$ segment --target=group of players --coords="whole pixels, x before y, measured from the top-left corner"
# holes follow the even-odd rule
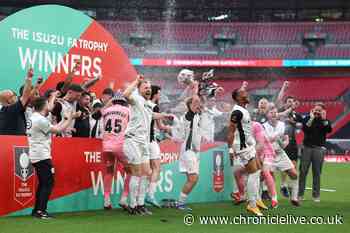
[[[106,173],[104,180],[105,191],[104,196],[105,203],[104,204],[105,209],[111,209],[110,192],[116,159],[122,163],[126,174],[124,180],[125,187],[119,205],[133,215],[141,215],[152,214],[150,210],[146,208],[145,201],[153,206],[160,207],[154,196],[160,172],[160,149],[155,136],[155,125],[159,129],[172,133],[172,127],[163,124],[161,120],[174,120],[176,117],[172,114],[160,113],[158,105],[161,88],[158,86],[152,86],[150,82],[144,80],[142,76],[138,76],[134,82],[122,93],[117,94],[102,110],[102,117],[105,130],[102,137],[103,145],[103,156],[106,167]],[[187,181],[183,188],[175,208],[191,210],[185,204],[187,196],[192,190],[198,180],[199,168],[199,153],[201,141],[200,132],[200,123],[201,101],[198,94],[198,83],[193,85],[193,95],[187,100],[186,104],[188,109],[182,122],[187,125],[180,125],[184,130],[184,142],[181,149],[182,151],[180,158],[180,171],[187,174]],[[129,197],[129,203],[127,203],[127,197]]]
[[[232,194],[237,204],[245,200],[246,194],[248,203],[247,210],[259,216],[263,215],[261,211],[268,208],[261,199],[260,186],[260,179],[263,179],[271,199],[271,207],[275,209],[278,205],[277,196],[274,179],[272,175],[274,171],[279,171],[287,173],[290,178],[289,186],[291,191],[291,204],[295,206],[299,206],[298,189],[298,178],[295,166],[286,153],[284,149],[289,143],[288,135],[285,134],[285,126],[283,122],[279,120],[280,117],[277,110],[277,107],[270,103],[267,110],[267,118],[266,122],[262,124],[256,121],[252,121],[251,117],[246,108],[249,103],[249,98],[246,90],[243,88],[233,91],[232,98],[236,102],[231,115],[227,140],[228,145],[232,145],[229,149],[230,156],[233,161],[233,165],[234,175],[236,182],[237,191]]]
[[[211,97],[224,90],[213,83],[205,83],[195,80],[192,72],[183,72],[180,76],[180,81],[189,87],[186,98],[184,98],[187,109],[183,117],[179,119],[171,114],[161,113],[158,105],[162,89],[158,86],[152,85],[140,75],[122,92],[117,92],[113,98],[101,109],[103,128],[102,138],[103,160],[106,168],[104,178],[104,209],[111,209],[111,190],[116,164],[121,163],[125,170],[124,189],[118,204],[131,215],[152,215],[151,211],[146,207],[145,202],[159,208],[160,206],[155,197],[156,188],[160,173],[160,149],[155,136],[155,126],[160,130],[166,131],[182,141],[179,163],[179,170],[186,175],[187,179],[182,188],[175,206],[179,210],[192,211],[186,204],[186,199],[195,186],[199,178],[200,150],[202,139],[202,129],[205,124],[202,120],[202,112],[208,97]],[[280,116],[272,103],[267,105],[267,120],[263,125],[252,120],[247,108],[249,98],[246,88],[248,83],[244,82],[242,87],[233,91],[232,96],[234,103],[229,122],[227,139],[237,190],[232,197],[239,203],[247,201],[247,211],[259,216],[263,215],[261,210],[268,208],[261,199],[260,190],[260,179],[263,178],[272,200],[271,207],[275,208],[278,204],[274,180],[272,172],[278,170],[286,172],[290,178],[291,202],[294,206],[299,206],[297,173],[294,165],[288,157],[284,150],[289,141],[285,133],[284,123],[279,120]],[[44,98],[33,102],[36,113],[32,116],[33,125],[40,125],[40,136],[33,128],[28,133],[30,145],[39,143],[49,136],[49,132],[55,133],[63,131],[79,114],[74,113],[68,114],[60,124],[52,126],[48,120],[44,118],[48,111]],[[41,206],[36,206],[35,210],[46,209],[45,199]],[[174,122],[171,126],[163,124],[162,120],[170,120]],[[39,150],[46,151],[50,145],[38,147]],[[52,164],[38,164],[34,166],[52,167]],[[39,160],[44,152],[40,152]]]
[[[105,132],[103,134],[103,156],[106,164],[105,187],[105,209],[111,208],[110,191],[114,168],[116,159],[122,163],[126,172],[124,191],[120,200],[119,205],[131,214],[137,214],[141,215],[152,214],[150,210],[146,208],[145,201],[153,206],[160,207],[154,195],[160,171],[160,150],[155,137],[154,127],[167,131],[182,141],[179,163],[179,171],[187,176],[187,180],[181,190],[175,208],[183,210],[192,211],[186,204],[186,200],[199,179],[200,148],[203,124],[201,116],[206,100],[206,96],[201,95],[200,82],[191,79],[188,83],[190,90],[186,103],[187,111],[180,120],[173,115],[159,112],[160,87],[151,85],[150,81],[145,81],[140,75],[136,80],[122,93],[113,98],[102,111]],[[227,139],[230,157],[233,163],[233,169],[237,190],[233,195],[236,203],[247,202],[247,211],[259,216],[263,215],[261,209],[269,209],[261,199],[260,186],[260,179],[264,181],[271,199],[271,207],[276,208],[278,204],[273,172],[277,170],[286,173],[290,178],[289,184],[291,201],[292,205],[299,206],[297,172],[295,166],[286,153],[284,149],[289,143],[289,139],[285,132],[285,124],[280,120],[281,116],[274,104],[268,102],[266,118],[264,125],[252,120],[247,108],[249,98],[246,88],[248,83],[244,82],[241,88],[235,90],[231,93],[234,104],[230,119]],[[163,119],[175,120],[176,124],[169,126],[162,124]],[[218,86],[211,91],[215,92],[219,90]],[[126,202],[129,196],[129,203]],[[129,108],[125,107],[129,103]]]

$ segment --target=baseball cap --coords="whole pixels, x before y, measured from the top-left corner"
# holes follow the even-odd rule
[[[120,101],[128,103],[126,102],[128,102],[126,98],[125,97],[122,92],[117,91],[117,92],[114,93],[113,101]]]

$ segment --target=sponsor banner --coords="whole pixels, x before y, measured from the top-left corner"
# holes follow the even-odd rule
[[[25,9],[7,17],[0,22],[0,50],[1,54],[6,54],[6,58],[0,63],[1,85],[1,89],[7,89],[18,90],[20,86],[24,83],[24,78],[29,67],[34,69],[35,76],[34,81],[38,76],[42,76],[45,81],[44,86],[42,91],[49,88],[55,88],[58,82],[64,80],[78,61],[82,62],[79,68],[74,74],[74,83],[82,83],[100,75],[101,79],[91,90],[99,95],[104,88],[108,86],[111,82],[115,82],[115,88],[123,87],[124,83],[135,78],[136,72],[122,48],[115,40],[113,36],[94,20],[81,12],[67,7],[56,5],[43,5]]]
[[[53,165],[55,169],[55,186],[48,206],[50,212],[66,212],[103,209],[103,196],[104,186],[103,179],[105,172],[101,150],[102,146],[100,140],[94,139],[72,138],[53,138],[52,149]],[[18,215],[29,214],[34,204],[37,180],[35,172],[29,163],[28,154],[27,138],[19,136],[0,136],[2,144],[0,148],[0,182],[1,186],[0,193],[0,216],[7,215]],[[232,187],[232,176],[229,164],[226,145],[218,143],[216,144],[204,145],[201,153],[200,174],[199,182],[189,197],[189,202],[204,202],[228,200]],[[177,199],[185,180],[185,175],[178,172],[178,161],[180,144],[166,140],[161,143],[162,158],[163,163],[156,195],[159,200],[166,198]],[[113,180],[112,189],[113,201],[119,200],[120,195],[123,191],[124,175],[122,168],[118,166]],[[114,203],[116,208],[118,203]]]
[[[129,61],[135,66],[141,66],[178,67],[176,66],[185,67],[346,67],[350,66],[350,59],[335,59],[303,60],[290,60],[276,59],[270,60],[266,59],[258,60],[250,60],[228,59],[169,59],[165,58],[161,59],[143,58],[133,58]]]

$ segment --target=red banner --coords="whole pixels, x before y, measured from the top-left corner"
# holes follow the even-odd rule
[[[96,178],[100,172],[104,173],[104,167],[102,162],[101,141],[97,139],[71,138],[53,138],[52,145],[52,153],[53,163],[55,170],[55,185],[50,200],[54,199],[87,189],[92,187],[92,172]],[[1,145],[0,152],[0,182],[2,186],[0,190],[0,216],[4,215],[33,206],[34,203],[35,191],[37,183],[35,173],[29,161],[28,152],[27,138],[19,136],[0,136]],[[162,157],[162,163],[171,163],[177,161],[179,157],[180,144],[169,141],[163,141],[161,145]],[[214,147],[223,143],[203,145],[202,150],[204,151]]]
[[[104,167],[102,162],[101,141],[97,139],[69,138],[53,138],[52,149],[53,164],[55,168],[55,186],[50,199],[51,200],[91,188],[96,180],[91,178],[103,177]],[[0,152],[0,181],[1,185],[0,194],[0,216],[5,215],[33,206],[36,186],[37,184],[35,172],[29,163],[28,154],[27,138],[19,136],[0,136],[1,143]],[[214,151],[212,160],[213,168],[213,187],[216,192],[221,192],[223,188],[223,153]],[[169,141],[164,141],[161,143],[162,159],[162,163],[173,163],[179,159],[180,144]],[[325,156],[326,162],[350,162],[350,156]],[[202,152],[223,144],[222,143],[202,145]]]
[[[101,154],[101,144],[100,140],[71,138],[67,139],[59,138],[54,138],[52,146],[52,152],[53,162],[55,169],[55,187],[50,199],[53,199],[79,191],[89,188],[91,185],[90,171],[101,171],[103,168],[100,163],[102,159]],[[0,190],[0,216],[29,207],[33,206],[35,193],[36,178],[31,166],[29,167],[25,161],[25,153],[28,153],[27,141],[27,137],[9,136],[0,136],[2,144],[0,151],[0,172],[1,170],[0,182],[2,186]]]

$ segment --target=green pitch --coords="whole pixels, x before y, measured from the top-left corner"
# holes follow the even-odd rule
[[[280,205],[278,209],[274,210],[265,211],[265,214],[276,215],[284,215],[288,214],[296,216],[325,216],[342,215],[344,224],[340,225],[202,225],[196,222],[191,226],[186,226],[183,222],[183,218],[186,213],[172,209],[153,209],[153,216],[129,216],[120,210],[86,212],[62,214],[57,214],[55,219],[51,220],[40,220],[29,217],[8,217],[0,218],[0,233],[113,233],[181,233],[190,232],[195,233],[228,232],[251,233],[318,233],[325,232],[330,233],[337,232],[341,233],[346,232],[350,232],[350,164],[325,164],[322,183],[322,188],[331,189],[335,189],[337,192],[321,192],[321,203],[315,203],[310,199],[311,191],[306,192],[306,201],[302,202],[302,207],[298,208],[291,207],[287,200],[280,197]],[[197,204],[189,205],[194,208],[193,215],[196,216],[203,215],[207,216],[212,215],[219,215],[236,216],[242,213],[247,214],[243,205],[238,207],[233,205],[229,202],[222,202],[220,203]],[[307,187],[310,187],[310,178],[309,180]]]

